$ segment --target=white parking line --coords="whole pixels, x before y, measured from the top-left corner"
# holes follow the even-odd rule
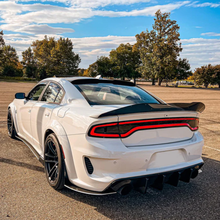
[[[207,146],[204,146],[204,147],[215,150],[219,152],[220,152],[220,150],[218,149]]]

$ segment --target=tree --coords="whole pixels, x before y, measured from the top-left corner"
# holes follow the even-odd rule
[[[153,63],[154,50],[154,46],[155,32],[153,31],[149,32],[148,30],[145,32],[141,32],[141,33],[136,35],[136,38],[137,42],[135,45],[136,49],[139,50],[140,55],[141,63],[140,67],[138,68],[139,72],[141,72],[143,76],[147,78],[152,80],[152,85],[155,85],[155,81],[157,74],[157,68],[154,62]]]
[[[218,85],[220,89],[220,65],[215,65],[213,68],[213,73],[214,71],[213,76],[213,84],[218,84]]]
[[[3,51],[3,64],[2,64],[3,66],[8,65],[14,65],[16,66],[18,62],[19,62],[17,53],[15,49],[14,47],[13,49],[13,47],[9,45],[5,45],[5,47],[4,45],[2,49]]]
[[[34,54],[31,48],[29,47],[28,49],[23,52],[22,51],[22,56],[23,58],[22,63],[24,68],[24,72],[27,77],[29,77],[36,78],[36,74],[37,70],[36,61],[34,57]]]
[[[73,46],[72,41],[67,38],[61,38],[56,42],[55,47],[56,48],[53,48],[51,52],[52,58],[52,62],[54,65],[55,69],[59,74],[60,75],[77,75],[78,67],[78,66],[81,61],[81,60],[78,54],[75,54],[73,51]]]
[[[47,75],[46,71],[44,67],[39,67],[37,70],[37,78],[42,80],[43,79],[47,77]]]
[[[198,67],[194,73],[194,76],[196,84],[200,85],[204,84],[204,85],[206,89],[210,83],[211,85],[213,82],[214,69],[212,65],[210,63],[209,65],[200,67],[199,69]]]
[[[89,77],[89,68],[84,71],[83,76],[88,77]]]
[[[182,50],[180,42],[179,26],[177,25],[175,20],[170,20],[170,13],[162,13],[159,9],[155,14],[156,18],[154,20],[153,30],[149,32],[148,30],[140,34],[136,35],[137,43],[137,48],[139,48],[142,65],[146,75],[154,80],[156,78],[158,78],[158,85],[160,85],[164,79],[173,79],[175,76],[175,70],[178,64],[178,59],[179,54]]]
[[[81,60],[80,59],[79,55],[74,53],[73,50],[73,45],[71,40],[67,38],[61,38],[57,40],[56,41],[54,37],[49,38],[48,39],[46,35],[43,40],[38,40],[33,42],[32,44],[34,55],[34,59],[35,57],[37,65],[40,69],[40,72],[44,72],[43,76],[44,75],[48,76],[59,75],[77,75],[78,66]]]
[[[22,66],[19,61],[18,58],[17,52],[16,51],[13,47],[9,45],[4,45],[2,49],[2,74],[8,76],[22,76],[23,74],[22,70]]]
[[[115,65],[108,57],[102,56],[101,57],[97,59],[97,61],[90,65],[86,72],[82,75],[88,76],[95,77],[93,76],[101,75],[103,77],[116,77],[114,69]]]
[[[130,78],[134,78],[134,80],[141,75],[140,74],[138,71],[138,68],[140,64],[140,58],[139,51],[133,46],[128,43],[126,44],[120,44],[118,48],[115,49],[110,52],[110,61],[115,64],[114,68],[113,69],[114,73],[114,77],[119,77],[123,79],[124,81],[125,77]]]
[[[176,66],[175,73],[175,80],[182,80],[186,79],[191,76],[192,76],[192,72],[190,70],[190,65],[188,60],[186,59],[181,59],[181,57],[178,61],[178,65]]]
[[[3,72],[4,77],[5,76],[9,76],[13,77],[16,76],[16,68],[14,66],[10,65],[6,65],[5,67],[4,65]]]
[[[2,66],[3,62],[3,56],[4,58],[3,52],[3,48],[5,45],[5,43],[3,37],[4,33],[3,35],[3,31],[0,31],[0,68]]]
[[[114,68],[115,64],[112,62],[111,61],[108,57],[102,56],[99,58],[98,58],[96,62],[97,66],[97,74],[102,76],[103,77],[116,77],[115,73],[114,72]]]
[[[87,70],[85,69],[82,68],[78,69],[78,73],[77,71],[78,75],[77,73],[78,76],[83,76],[85,71]]]
[[[86,72],[86,76],[94,77],[98,75],[98,70],[97,72],[98,69],[97,62],[92,63],[94,64],[89,65],[89,67]]]
[[[192,75],[187,78],[187,80],[195,80],[194,75],[193,73]]]
[[[19,76],[19,77],[23,76],[23,72],[22,69],[23,67],[21,63],[19,62],[18,61],[17,65],[13,65],[9,64],[4,65],[2,74],[5,76],[16,77],[14,76]]]

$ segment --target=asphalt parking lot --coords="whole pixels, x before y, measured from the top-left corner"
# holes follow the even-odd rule
[[[206,106],[206,110],[201,114],[200,125],[200,130],[204,137],[205,141],[205,145],[203,149],[203,156],[205,163],[202,173],[194,180],[188,184],[181,182],[177,188],[166,184],[162,192],[153,189],[149,189],[147,194],[143,195],[137,192],[133,191],[127,196],[114,195],[108,196],[92,196],[81,194],[65,189],[61,191],[56,191],[51,188],[46,180],[43,167],[26,145],[19,141],[10,139],[7,134],[6,125],[7,105],[13,100],[15,92],[27,92],[35,85],[32,83],[18,83],[0,82],[0,219],[97,219],[220,219],[220,90],[193,89],[187,88],[178,88],[146,86],[142,85],[143,88],[151,92],[167,102],[189,102],[202,101]]]

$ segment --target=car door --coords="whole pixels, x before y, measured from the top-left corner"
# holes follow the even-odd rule
[[[32,107],[31,114],[31,128],[32,134],[33,144],[40,155],[43,156],[43,152],[44,136],[45,133],[49,123],[50,123],[52,113],[55,108],[59,107],[64,94],[64,90],[61,87],[61,86],[54,82],[50,82],[44,92],[39,101]]]
[[[46,83],[41,83],[34,87],[29,93],[25,100],[17,101],[16,106],[17,111],[18,129],[18,134],[27,141],[32,144],[31,124],[30,122],[31,118],[31,111],[32,107],[36,104],[38,100],[45,88],[47,83],[45,82]]]

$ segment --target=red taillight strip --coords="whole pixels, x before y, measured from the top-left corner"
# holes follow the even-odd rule
[[[193,130],[193,131],[198,129],[198,127],[193,128],[187,123],[179,123],[175,124],[169,124],[155,125],[139,126],[134,128],[127,132],[123,134],[120,134],[121,137],[126,137],[138,130],[144,130],[149,129],[162,128],[177,127],[187,126],[188,127],[192,130]]]
[[[119,134],[105,134],[95,133],[95,129],[100,127],[113,126],[118,125],[118,123],[109,123],[111,124],[106,124],[94,126],[91,130],[90,133],[91,136],[102,137],[120,137]]]
[[[198,118],[171,118],[167,119],[157,119],[141,120],[133,121],[119,122],[119,125],[128,124],[138,123],[151,122],[166,121],[173,121],[188,120],[198,120]]]
[[[167,119],[154,119],[142,120],[130,121],[110,123],[109,124],[95,125],[91,130],[89,133],[90,136],[99,137],[120,138],[119,137],[123,138],[127,137],[136,131],[141,130],[153,129],[160,128],[164,128],[181,127],[185,126],[194,131],[198,130],[198,126],[196,127],[191,127],[190,124],[186,123],[176,123],[168,124],[150,125],[140,125],[136,127],[135,127],[123,134],[115,134],[97,133],[95,131],[96,129],[101,127],[105,127],[129,124],[134,124],[150,122],[175,121],[183,121],[200,120],[197,118],[169,118]]]

